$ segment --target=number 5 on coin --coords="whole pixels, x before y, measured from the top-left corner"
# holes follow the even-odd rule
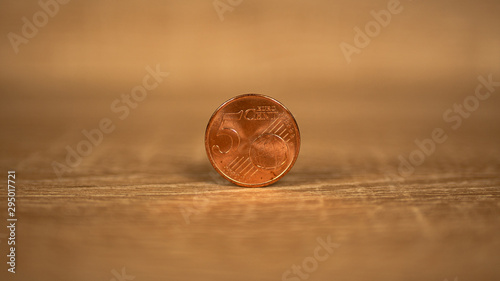
[[[224,125],[226,121],[235,120],[241,120],[243,114],[243,110],[238,111],[240,112],[234,113],[223,113],[222,121],[217,132],[216,137],[219,137],[224,135],[229,137],[231,140],[231,145],[227,149],[223,151],[218,145],[212,145],[212,151],[218,153],[225,154],[229,153],[233,149],[238,149],[240,142],[240,137],[238,132],[234,129],[229,127],[225,127]]]

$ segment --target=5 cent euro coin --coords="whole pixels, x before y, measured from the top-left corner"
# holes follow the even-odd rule
[[[282,104],[271,97],[255,94],[245,94],[233,98],[223,103],[214,113],[210,119],[206,129],[205,138],[206,151],[211,164],[220,175],[229,181],[237,185],[247,187],[260,187],[269,185],[281,179],[293,166],[298,156],[300,147],[300,135],[298,125],[289,110]]]

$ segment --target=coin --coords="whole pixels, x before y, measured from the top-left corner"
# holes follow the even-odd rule
[[[205,138],[206,152],[211,163],[217,172],[229,181],[237,185],[247,187],[257,187],[266,186],[274,183],[287,174],[294,164],[298,156],[300,145],[300,135],[298,125],[289,110],[281,103],[270,97],[257,94],[246,94],[232,98],[221,105],[214,113],[210,119],[206,129]]]

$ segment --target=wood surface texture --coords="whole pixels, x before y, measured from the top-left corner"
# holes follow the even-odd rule
[[[257,0],[75,1],[43,0],[39,1],[0,1],[0,178],[0,281],[177,281],[200,280],[235,281],[455,281],[500,280],[500,0],[441,0],[437,1],[385,0],[325,0],[303,1]],[[296,118],[301,134],[301,149],[295,166],[278,182],[266,188],[242,188],[229,183],[215,172],[205,154],[204,136],[206,125],[215,109],[228,99],[247,92],[271,96],[284,104]],[[7,184],[7,171],[16,171],[16,274],[8,273]],[[95,132],[103,122],[115,129],[89,148],[83,131]],[[57,2],[45,24],[43,4]],[[79,160],[67,152],[79,148],[89,152]],[[140,99],[128,105],[124,99],[134,91]],[[231,5],[222,15],[215,2]],[[170,73],[151,79],[146,76],[158,71]],[[401,168],[401,158],[418,164]],[[149,85],[145,95],[138,92],[145,80]],[[23,25],[36,20],[36,31]],[[425,143],[426,153],[417,144]]]
[[[499,278],[500,246],[500,158],[498,126],[498,97],[484,104],[456,132],[439,116],[455,99],[433,99],[432,107],[426,98],[393,100],[351,96],[345,100],[322,94],[306,97],[299,95],[276,95],[294,113],[302,133],[302,148],[296,165],[281,181],[267,188],[240,188],[227,182],[214,172],[206,157],[203,144],[204,128],[212,112],[225,98],[213,98],[208,94],[195,100],[178,96],[151,96],[121,122],[108,107],[113,98],[61,98],[50,100],[35,96],[24,100],[11,96],[2,106],[2,171],[16,170],[18,206],[18,272],[13,280],[112,280],[124,268],[127,278],[134,275],[136,280],[282,280],[283,273],[295,264],[301,266],[305,258],[312,257],[320,239],[329,239],[340,246],[308,276],[308,280],[451,280],[494,280]],[[84,138],[80,131],[94,129],[102,117],[110,117],[116,126],[80,165],[58,179],[51,165],[54,160],[65,164],[66,145],[74,147]],[[410,177],[398,177],[399,154],[407,157],[416,147],[413,140],[428,138],[435,127],[442,127],[449,136]],[[7,250],[2,238],[2,252]]]

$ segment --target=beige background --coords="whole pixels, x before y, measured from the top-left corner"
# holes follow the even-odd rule
[[[1,170],[6,176],[8,169],[17,171],[18,260],[16,276],[6,273],[6,229],[0,231],[1,266],[0,280],[112,280],[122,268],[137,280],[282,280],[282,273],[314,254],[318,237],[329,237],[341,246],[309,276],[307,280],[468,280],[495,280],[499,279],[500,183],[499,87],[456,131],[441,117],[445,111],[474,93],[480,75],[500,81],[500,5],[498,1],[401,1],[403,10],[348,64],[338,45],[342,42],[353,43],[354,27],[362,27],[373,19],[369,11],[387,8],[387,1],[243,1],[220,20],[211,0],[173,1],[73,1],[61,6],[59,12],[15,53],[7,35],[11,32],[21,34],[22,17],[31,18],[40,8],[36,1],[0,1],[0,86]],[[294,113],[302,133],[301,153],[295,167],[279,183],[264,189],[243,189],[227,183],[215,173],[205,156],[203,139],[206,123],[217,106],[234,95],[253,92],[269,95],[283,102]],[[74,147],[85,138],[80,131],[96,129],[101,118],[110,118],[117,128],[76,167],[58,179],[52,167],[53,160],[65,164],[66,146]],[[141,83],[149,65],[171,74],[122,121],[110,108],[114,100]],[[417,148],[413,141],[429,138],[434,128],[442,128],[449,138],[410,176],[402,179],[390,176],[398,173],[399,155],[406,157]],[[6,192],[1,193],[2,208],[6,209]],[[1,212],[5,225],[6,211]]]

